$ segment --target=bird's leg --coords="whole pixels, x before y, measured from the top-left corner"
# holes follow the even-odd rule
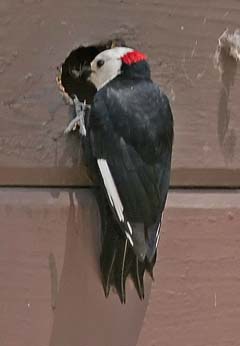
[[[86,112],[90,107],[90,106],[86,104],[86,101],[82,102],[80,102],[76,95],[74,95],[73,100],[76,115],[68,125],[65,130],[64,133],[67,134],[71,132],[76,130],[77,126],[79,126],[79,131],[80,135],[85,136],[86,136],[85,118],[85,114]]]

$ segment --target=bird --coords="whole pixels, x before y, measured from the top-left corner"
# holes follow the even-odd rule
[[[107,298],[112,286],[116,290],[122,303],[126,303],[126,281],[128,277],[132,279],[140,300],[144,299],[144,275],[147,271],[153,279],[153,269],[156,259],[163,213],[169,188],[174,130],[174,122],[170,104],[168,98],[159,86],[152,81],[150,67],[147,56],[143,53],[133,48],[123,47],[115,47],[103,51],[96,56],[91,63],[83,72],[84,78],[95,86],[96,90],[88,117],[85,124],[83,145],[87,167],[99,187],[97,196],[101,217],[101,243],[100,265],[103,288]]]

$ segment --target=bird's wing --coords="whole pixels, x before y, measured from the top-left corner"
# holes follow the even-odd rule
[[[97,161],[97,165],[101,176],[110,205],[121,227],[139,259],[144,259],[147,253],[151,258],[155,253],[160,229],[161,215],[165,204],[169,183],[172,140],[172,114],[166,96],[162,96],[158,88],[149,82],[150,87],[145,85],[126,86],[123,91],[118,86],[105,88],[96,94],[90,117],[90,136],[92,152]]]

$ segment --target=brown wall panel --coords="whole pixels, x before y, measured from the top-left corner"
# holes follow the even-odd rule
[[[158,262],[155,272],[156,279],[152,287],[150,299],[143,326],[137,346],[171,346],[175,345],[194,346],[216,345],[221,346],[234,346],[239,344],[240,336],[239,324],[240,312],[240,300],[239,296],[240,284],[239,246],[240,242],[240,193],[228,193],[172,193],[169,198],[168,209],[164,219],[163,230],[159,248]]]
[[[219,72],[213,65],[213,58],[218,38],[225,28],[235,29],[239,25],[240,3],[234,0],[213,2],[169,1],[90,1],[11,1],[1,0],[0,11],[0,43],[1,47],[0,60],[0,169],[0,184],[17,185],[25,184],[34,185],[52,185],[52,170],[57,168],[54,181],[56,185],[66,184],[71,185],[84,183],[84,179],[78,178],[79,166],[81,162],[79,155],[79,142],[77,138],[67,138],[62,135],[69,118],[68,109],[58,92],[55,80],[57,66],[61,64],[72,49],[83,43],[96,42],[116,34],[125,38],[128,44],[141,49],[148,54],[152,66],[154,79],[161,84],[170,97],[175,117],[176,131],[174,150],[173,166],[177,173],[180,169],[216,169],[216,179],[223,170],[240,169],[240,158],[237,154],[240,150],[240,121],[238,116],[240,79],[238,69],[233,77],[228,100],[223,96],[227,86],[222,84]],[[70,174],[71,178],[66,178],[66,168],[73,168],[77,173]],[[194,185],[201,184],[201,172],[195,176]],[[186,185],[184,179],[177,178],[180,184]],[[220,178],[219,185],[224,184]]]
[[[146,298],[144,302],[140,302],[132,285],[128,283],[127,306],[122,306],[114,292],[106,301],[100,284],[97,259],[99,252],[99,217],[95,201],[91,191],[84,190],[34,189],[12,189],[0,189],[0,278],[0,345],[5,346],[76,346],[91,346],[96,345],[113,346],[155,346],[164,345],[195,346],[210,345],[227,346],[238,345],[240,337],[238,322],[240,317],[240,302],[239,298],[240,282],[239,252],[240,198],[239,192],[225,193],[203,193],[171,192],[168,201],[168,207],[165,213],[159,249],[158,262],[155,268],[155,280],[152,285],[150,297],[150,282],[146,276]]]
[[[0,191],[0,297],[0,346],[90,346],[97,345],[101,346],[112,345],[118,346],[129,345],[135,345],[141,328],[149,297],[150,279],[146,285],[146,300],[141,304],[133,286],[129,287],[127,305],[121,305],[118,296],[113,293],[106,301],[100,281],[98,262],[100,242],[98,209],[92,193],[86,190],[33,190],[4,189]]]

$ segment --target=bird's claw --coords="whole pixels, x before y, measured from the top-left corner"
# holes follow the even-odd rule
[[[90,106],[86,104],[86,101],[82,102],[80,102],[76,95],[74,95],[73,100],[76,116],[71,121],[68,125],[64,131],[64,134],[67,134],[71,132],[76,130],[77,127],[79,127],[79,131],[80,135],[85,136],[86,136],[85,117],[86,112],[90,107]]]

